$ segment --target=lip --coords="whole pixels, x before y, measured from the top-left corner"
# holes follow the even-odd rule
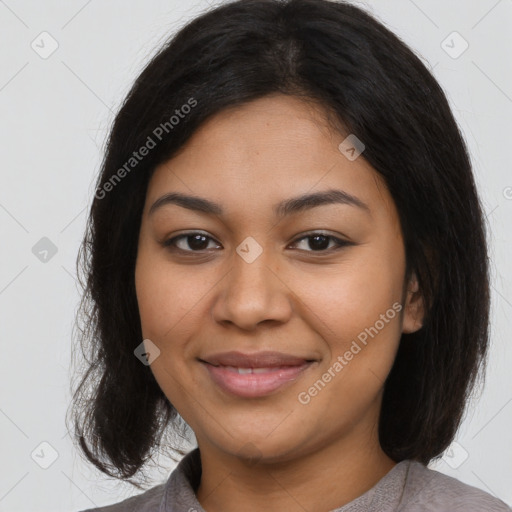
[[[280,390],[288,384],[298,379],[316,360],[277,352],[266,351],[249,354],[238,352],[224,352],[198,359],[206,368],[213,382],[224,391],[230,394],[246,398],[253,398],[266,396]],[[240,374],[238,369],[242,370]]]

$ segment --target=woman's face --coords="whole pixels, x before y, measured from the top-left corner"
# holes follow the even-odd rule
[[[415,283],[405,283],[405,252],[396,208],[382,179],[356,151],[338,149],[346,137],[329,129],[321,110],[290,96],[272,95],[220,113],[202,125],[179,154],[156,169],[149,184],[143,214],[136,266],[136,289],[144,338],[160,350],[150,367],[165,395],[195,432],[200,447],[214,449],[228,455],[251,456],[273,461],[287,460],[349,438],[362,443],[375,436],[384,382],[392,366],[402,332],[412,332],[422,325]],[[304,200],[301,196],[323,193],[331,190],[330,200]],[[168,194],[182,194],[199,200],[160,200]],[[215,203],[212,213],[204,206]]]

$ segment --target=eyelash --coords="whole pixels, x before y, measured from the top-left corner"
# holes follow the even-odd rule
[[[322,236],[335,242],[336,246],[329,249],[320,250],[316,251],[312,250],[306,250],[305,252],[320,254],[330,253],[354,244],[352,243],[321,232],[312,232],[314,233],[309,233],[295,240],[292,244],[293,245],[303,240],[317,236]],[[200,235],[210,240],[215,240],[201,232],[187,232],[162,242],[162,246],[168,249],[172,252],[180,252],[183,254],[200,254],[208,250],[205,249],[197,251],[180,249],[174,245],[178,240],[187,238],[196,235]]]

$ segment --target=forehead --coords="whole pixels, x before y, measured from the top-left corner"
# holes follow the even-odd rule
[[[391,198],[380,175],[361,157],[351,161],[337,148],[347,135],[333,128],[328,122],[325,110],[319,105],[303,101],[298,98],[284,95],[275,95],[255,100],[243,105],[227,109],[211,117],[191,137],[177,155],[157,167],[149,184],[146,209],[165,192],[177,192],[204,197],[226,206],[226,211],[267,211],[285,198],[335,188],[357,197],[377,210],[385,206],[389,209]]]

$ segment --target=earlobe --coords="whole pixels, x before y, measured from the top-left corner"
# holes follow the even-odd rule
[[[416,274],[413,274],[409,281],[405,300],[403,320],[402,325],[402,333],[412,333],[418,331],[423,326],[424,310],[424,302],[422,294],[419,288],[419,285]]]

